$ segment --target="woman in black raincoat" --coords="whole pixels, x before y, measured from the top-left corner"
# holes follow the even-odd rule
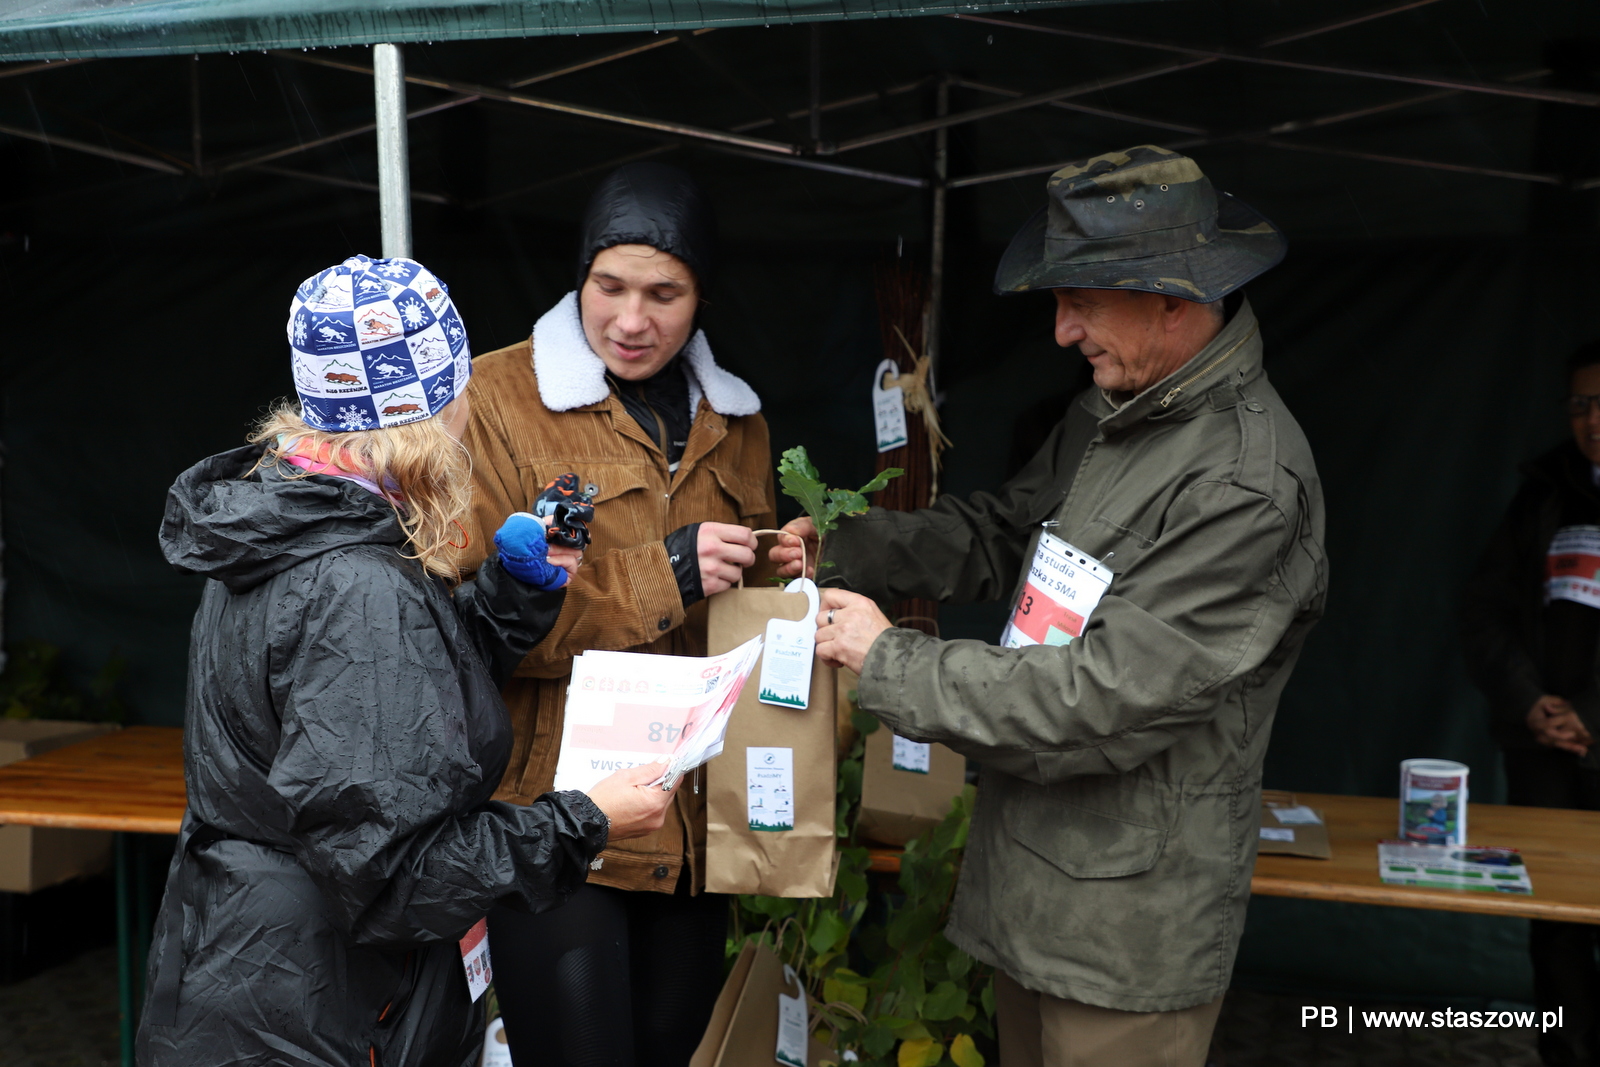
[[[673,795],[650,786],[660,767],[621,772],[585,793],[549,793],[528,807],[490,801],[508,760],[512,732],[498,689],[556,619],[578,551],[547,550],[541,524],[530,515],[511,516],[494,539],[499,551],[470,581],[452,586],[451,540],[469,493],[470,464],[457,439],[468,412],[460,394],[472,369],[464,330],[442,283],[413,261],[352,258],[301,285],[288,329],[300,402],[272,413],[247,446],[207,459],[181,475],[170,491],[160,543],[175,568],[208,577],[193,629],[184,745],[188,806],[154,938],[136,1056],[143,1067],[227,1064],[452,1067],[476,1064],[484,1033],[483,1001],[471,997],[459,943],[496,902],[534,912],[557,906],[579,887],[606,841],[652,832]]]

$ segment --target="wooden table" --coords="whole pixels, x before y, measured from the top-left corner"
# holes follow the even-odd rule
[[[1600,812],[1477,804],[1470,804],[1467,823],[1469,844],[1506,846],[1521,850],[1533,888],[1533,896],[1382,884],[1377,872],[1377,842],[1398,837],[1398,803],[1397,799],[1299,793],[1298,802],[1323,811],[1334,856],[1329,861],[1278,855],[1259,856],[1251,886],[1255,894],[1600,924]]]
[[[132,1067],[137,992],[148,951],[148,916],[153,914],[143,878],[135,880],[134,873],[143,869],[143,851],[130,834],[178,834],[186,803],[181,729],[138,726],[98,736],[0,767],[0,823],[115,831],[121,1054],[123,1067]]]
[[[1469,804],[1468,824],[1470,844],[1514,847],[1522,851],[1533,886],[1533,896],[1382,884],[1378,874],[1377,843],[1398,837],[1398,800],[1385,798],[1299,793],[1298,802],[1324,812],[1334,857],[1326,860],[1280,855],[1259,855],[1252,880],[1254,894],[1600,924],[1600,812],[1477,804]],[[871,851],[872,871],[899,871],[899,850],[877,849]]]

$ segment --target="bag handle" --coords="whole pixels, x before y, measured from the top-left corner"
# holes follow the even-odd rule
[[[781,534],[785,531],[774,529],[762,529],[752,531],[756,537]],[[807,561],[804,538],[801,538],[802,560],[801,576],[805,574]],[[744,589],[744,575],[742,569],[737,584],[737,588]]]

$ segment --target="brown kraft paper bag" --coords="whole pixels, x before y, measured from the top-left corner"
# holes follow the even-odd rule
[[[760,703],[759,667],[740,695],[730,718],[722,754],[707,765],[707,891],[785,897],[824,897],[832,895],[837,862],[835,843],[835,670],[813,660],[808,706],[803,710]],[[766,632],[768,619],[803,619],[809,610],[808,596],[775,588],[732,588],[708,599],[708,654],[717,655]],[[792,749],[793,829],[751,830],[747,782],[747,748]]]
[[[779,994],[800,995],[799,985],[786,982],[782,964],[771,946],[747,941],[719,995],[702,1041],[690,1060],[690,1067],[773,1067],[777,1045]],[[812,1036],[809,1041],[808,1067],[837,1062],[829,1047]]]
[[[881,725],[866,736],[863,759],[862,796],[857,827],[860,833],[874,841],[893,846],[903,846],[916,837],[939,824],[950,811],[953,799],[965,788],[966,758],[939,743],[930,744],[927,773],[895,768],[893,764],[894,736],[888,725]]]

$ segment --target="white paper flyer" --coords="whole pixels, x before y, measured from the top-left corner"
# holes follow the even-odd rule
[[[587,651],[574,660],[554,789],[586,791],[617,770],[658,762],[670,764],[665,780],[671,781],[720,753],[731,710],[760,657],[762,639],[758,637],[720,656],[702,658],[619,652]]]

